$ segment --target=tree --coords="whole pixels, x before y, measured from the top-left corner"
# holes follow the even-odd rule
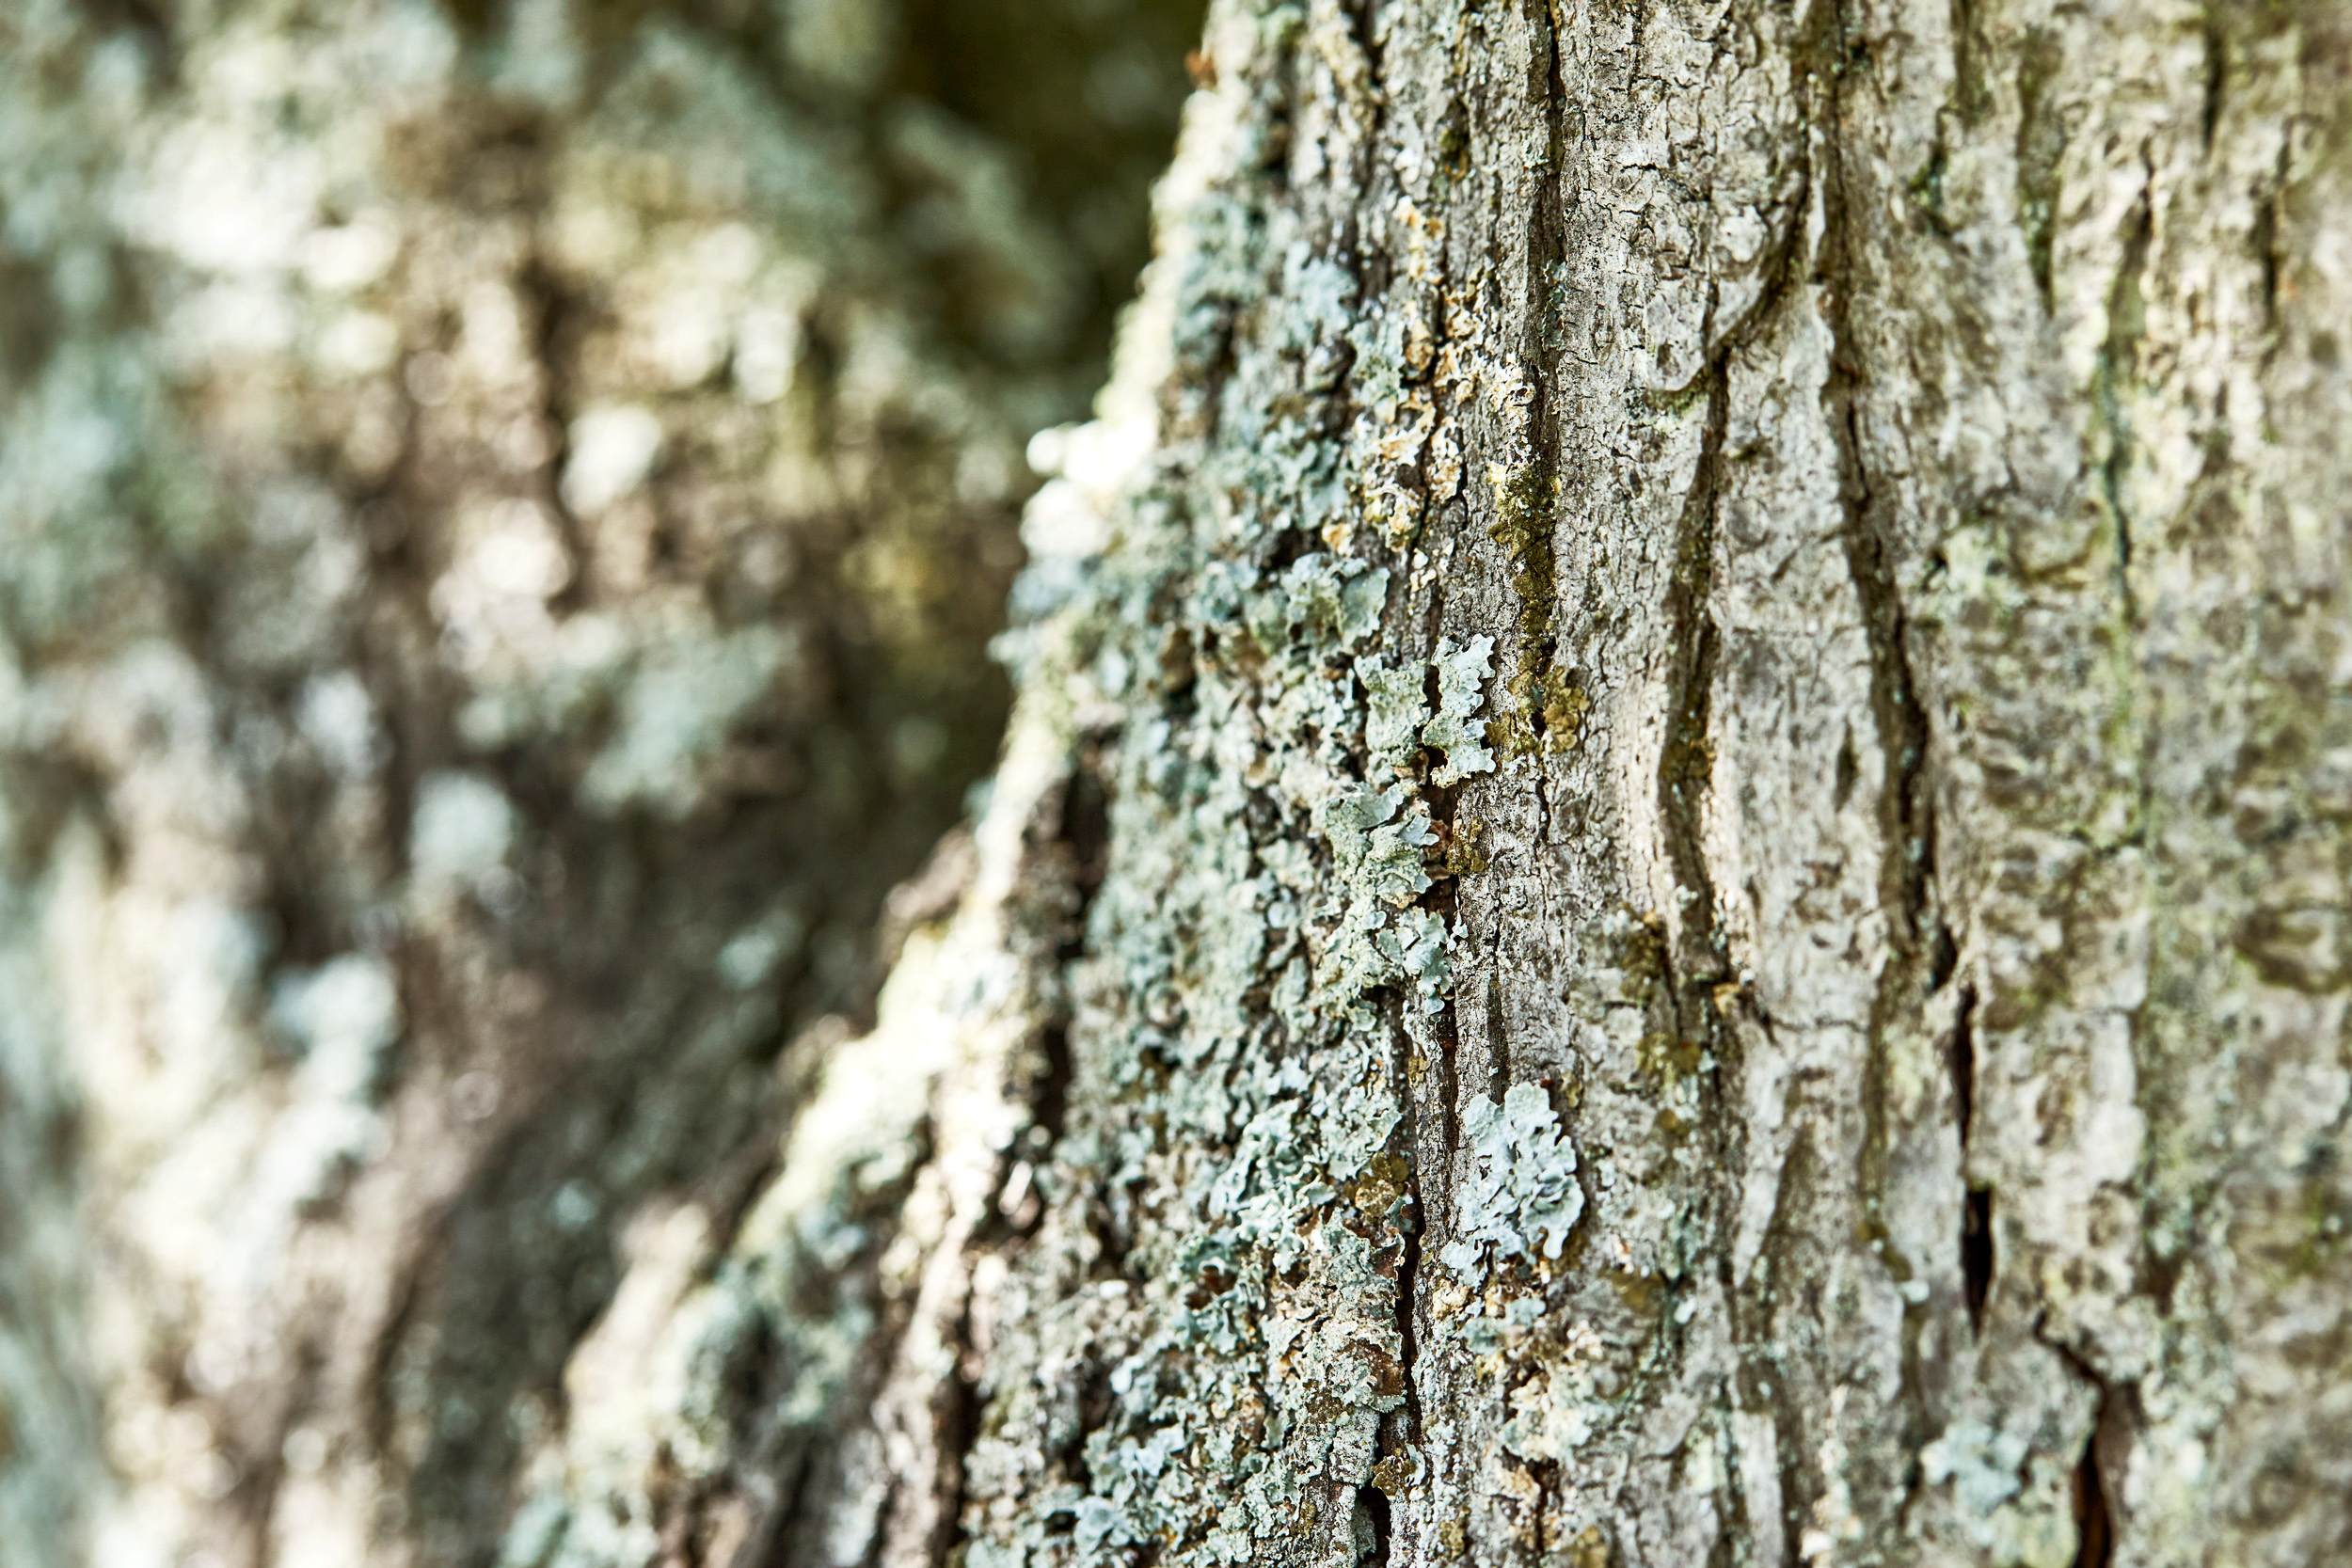
[[[1095,422],[1038,443],[1061,476],[1028,504],[1011,725],[952,916],[917,915],[870,1034],[811,1052],[776,1168],[735,1222],[707,1205],[646,1217],[614,1302],[578,1348],[504,1552],[515,1562],[850,1562],[2304,1563],[2352,1551],[2345,1399],[2344,827],[2351,742],[2343,683],[2343,107],[2352,40],[2328,8],[1718,6],[1218,1],[1159,214],[1160,252]]]
[[[0,1559],[30,1564],[469,1562],[494,1559],[528,1460],[564,1409],[564,1366],[662,1203],[729,1216],[757,1186],[798,1063],[869,1012],[882,894],[917,868],[993,753],[1009,692],[983,648],[1001,623],[1031,430],[1082,413],[1146,244],[1147,183],[1167,154],[1196,7],[879,3],[33,3],[0,15]]]
[[[1002,1196],[966,1221],[974,1437],[959,1474],[965,1561],[2182,1562],[2322,1561],[2346,1552],[2341,909],[2343,521],[2339,131],[2346,39],[2320,10],[1486,6],[1219,8],[1162,221],[1165,254],[1089,462],[1136,451],[1076,598],[1033,632],[1012,745],[1072,757],[1057,805],[998,790],[993,830],[1025,809],[1084,905],[1083,938],[1041,961],[1068,999],[1037,1026],[1049,1071]],[[1031,513],[1075,538],[1053,491]]]

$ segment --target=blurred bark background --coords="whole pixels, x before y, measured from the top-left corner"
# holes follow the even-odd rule
[[[2345,1161],[2352,719],[2346,569],[2352,33],[2331,5],[1215,0],[1156,209],[1157,250],[1092,420],[1040,437],[1013,579],[1021,440],[1084,399],[1166,115],[1189,19],[1108,6],[574,11],[521,1],[469,17],[383,3],[335,15],[36,11],[11,36],[6,525],[8,847],[2,1523],[43,1560],[388,1563],[850,1565],[2296,1565],[2352,1558],[2352,1165]],[[979,651],[1009,579],[1009,726]],[[967,826],[913,870],[1003,736]]]
[[[672,7],[552,0],[34,4],[0,20],[0,1558],[28,1564],[472,1562],[493,1558],[529,1457],[564,1425],[564,1363],[604,1309],[647,1212],[691,1205],[723,1231],[772,1160],[800,1037],[838,1037],[870,1016],[883,893],[920,864],[994,756],[1008,688],[986,655],[1015,566],[1030,433],[1084,414],[1146,249],[1148,184],[1168,156],[1197,3],[731,0]]]

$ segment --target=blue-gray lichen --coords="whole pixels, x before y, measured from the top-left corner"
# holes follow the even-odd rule
[[[1501,1105],[1482,1099],[1473,1101],[1463,1118],[1463,1134],[1470,1155],[1467,1179],[1456,1186],[1454,1232],[1442,1256],[1447,1266],[1465,1275],[1473,1275],[1486,1259],[1527,1258],[1556,1261],[1583,1209],[1583,1195],[1577,1182],[1577,1151],[1561,1132],[1556,1116],[1541,1087],[1521,1083],[1509,1087]]]

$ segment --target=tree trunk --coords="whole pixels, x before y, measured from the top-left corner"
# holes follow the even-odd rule
[[[537,1453],[585,1398],[564,1371],[631,1259],[673,1255],[697,1223],[725,1228],[758,1185],[803,1065],[870,1013],[882,893],[918,866],[993,754],[1009,693],[985,656],[1014,567],[1028,434],[1083,412],[1147,243],[1147,192],[1172,134],[1196,0],[1132,7],[733,0],[658,7],[564,0],[29,0],[0,24],[0,1560],[40,1567],[490,1562]]]
[[[2352,28],[2328,7],[1717,5],[1216,0],[1160,217],[1161,250],[1096,422],[1037,444],[1062,475],[1028,504],[1010,736],[968,853],[899,904],[905,949],[871,1032],[786,1052],[775,1164],[722,1188],[659,1174],[587,1196],[626,1221],[628,1269],[583,1339],[551,1338],[563,1396],[516,1403],[476,1503],[434,1515],[411,1453],[465,1388],[409,1370],[496,1343],[497,1319],[384,1307],[375,1426],[333,1433],[305,1482],[417,1508],[521,1564],[1620,1563],[2306,1564],[2352,1556],[2352,1178],[2340,1155],[2351,968],[2343,825],[2352,810],[2345,577],[2352,193],[2342,181]],[[12,894],[65,932],[140,860],[65,828]],[[561,1258],[482,1243],[516,1292],[562,1285]],[[534,1005],[556,1006],[647,956],[612,947]],[[721,1115],[724,1079],[668,1077],[687,1126]],[[545,1182],[531,1193],[551,1233],[580,1206]],[[377,1518],[378,1554],[444,1550]],[[203,1381],[147,1396],[164,1413],[215,1396]],[[433,1005],[472,1020],[494,991]]]
[[[1084,914],[1049,958],[1028,1131],[1005,1140],[1000,1194],[963,1218],[952,1307],[973,1413],[942,1418],[965,1563],[2308,1563],[2352,1556],[2345,1106],[2345,511],[2344,100],[2352,38],[2331,8],[1255,5],[1220,5],[1163,214],[1163,258],[1103,425],[1069,444],[1073,477],[1032,503],[1034,542],[1082,550],[1087,483],[1104,536],[1069,603],[1027,632],[1013,745],[1072,758],[1058,799],[1000,787],[986,837],[1032,822],[1032,903],[1057,857]],[[811,1538],[785,1561],[854,1561]]]

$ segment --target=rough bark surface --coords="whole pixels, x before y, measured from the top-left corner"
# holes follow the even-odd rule
[[[1198,6],[730,0],[666,7],[554,0],[28,4],[0,15],[0,1561],[45,1567],[487,1562],[569,1425],[598,1407],[594,1355],[644,1296],[613,1297],[623,1269],[731,1231],[768,1172],[811,1063],[871,1015],[883,893],[919,865],[995,752],[1008,692],[985,653],[1013,572],[1030,432],[1083,413],[1147,242],[1147,186],[1166,157]],[[795,1452],[769,1449],[762,1480],[789,1487]]]
[[[1033,1027],[1050,1078],[953,1275],[976,1409],[950,1488],[964,1563],[2299,1564],[2352,1554],[2345,1170],[2346,466],[2344,96],[2352,42],[2333,8],[1229,3],[1216,7],[1178,166],[1163,189],[1163,253],[1113,401],[1030,513],[1037,602],[1072,595],[1025,634],[1015,746],[1055,736],[1074,768],[1055,814],[1017,792],[997,809],[1056,818],[1085,926]],[[862,1560],[808,1537],[785,1560]]]
[[[907,900],[908,948],[869,1036],[809,1045],[778,1164],[746,1206],[641,1209],[621,1289],[576,1350],[502,1550],[511,1563],[1012,1564],[2306,1564],[2352,1555],[2344,1005],[2352,732],[2344,596],[2349,32],[2333,7],[1763,4],[1217,0],[1160,214],[1161,252],[1098,422],[1046,444],[1062,475],[1028,505],[1011,737],[970,850],[953,919]]]

